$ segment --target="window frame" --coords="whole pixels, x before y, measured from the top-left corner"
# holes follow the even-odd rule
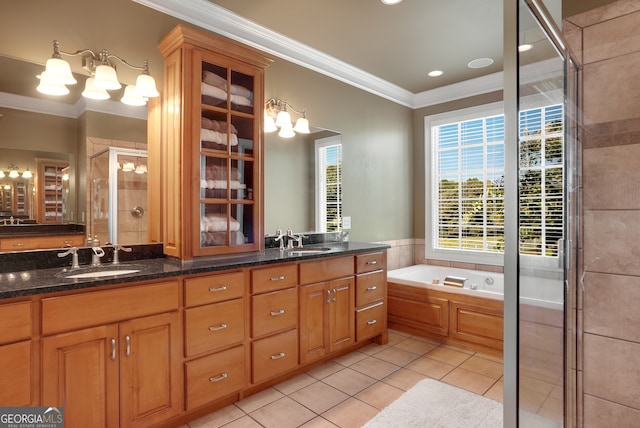
[[[331,136],[318,139],[314,142],[315,148],[314,150],[315,158],[315,222],[316,230],[320,232],[327,232],[326,223],[326,199],[322,196],[326,194],[321,187],[322,182],[326,190],[326,183],[321,176],[320,155],[320,151],[332,146],[340,145],[340,165],[343,165],[342,156],[343,155],[341,134]],[[339,204],[339,218],[338,231],[342,231],[343,203],[342,198],[340,198]],[[342,195],[343,193],[342,179],[343,175],[341,175],[340,182],[340,190],[339,194]]]

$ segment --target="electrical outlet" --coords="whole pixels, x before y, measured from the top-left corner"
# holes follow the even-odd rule
[[[351,218],[350,216],[346,216],[342,218],[342,228],[343,230],[347,230],[351,229]]]

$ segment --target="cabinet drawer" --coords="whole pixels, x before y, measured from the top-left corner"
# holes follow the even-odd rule
[[[2,325],[2,329],[0,329],[0,344],[13,342],[23,339],[30,339],[32,332],[31,302],[22,302],[20,303],[7,304],[0,306],[0,322]]]
[[[356,311],[356,340],[359,341],[378,335],[386,328],[386,305],[381,302],[373,305]]]
[[[356,269],[357,273],[362,273],[369,272],[380,269],[384,269],[384,252],[378,252],[356,255]]]
[[[252,379],[254,384],[258,383],[293,369],[297,367],[298,359],[298,332],[294,329],[274,336],[258,340],[252,343]]]
[[[40,249],[49,249],[69,247],[78,247],[84,245],[85,236],[81,234],[79,235],[64,235],[50,236],[11,238],[4,238],[0,240],[0,251],[16,251]]]
[[[290,289],[252,296],[251,300],[252,314],[252,337],[257,337],[289,328],[295,328],[298,316],[297,288],[290,288]]]
[[[384,299],[386,283],[386,276],[384,270],[360,275],[356,276],[356,306],[359,307],[364,306],[376,301]]]
[[[323,259],[300,263],[300,284],[309,284],[349,276],[354,274],[354,259],[351,255],[347,257],[342,257]]]
[[[186,355],[190,356],[213,350],[240,342],[244,339],[245,320],[244,311],[244,299],[239,299],[231,301],[213,304],[185,310],[185,323]]]
[[[239,298],[244,295],[244,280],[245,276],[244,272],[236,272],[232,273],[212,275],[202,277],[185,279],[185,307],[195,306]]]
[[[245,385],[244,369],[245,361],[245,355],[244,346],[239,346],[185,363],[186,390],[186,409],[191,410],[243,389]]]
[[[284,264],[266,268],[254,269],[251,272],[251,293],[256,294],[287,288],[298,285],[297,265],[293,264]]]
[[[138,285],[114,290],[98,291],[92,291],[80,294],[42,299],[42,326],[43,334],[47,334],[97,325],[102,325],[114,322],[153,314],[173,311],[178,309],[179,303],[178,280],[146,285]]]

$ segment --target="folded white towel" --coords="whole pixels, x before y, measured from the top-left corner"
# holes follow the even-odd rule
[[[226,145],[227,143],[227,134],[207,129],[201,129],[200,134],[200,140],[203,141],[214,142],[214,143]],[[236,134],[229,134],[230,146],[238,146],[238,138]]]
[[[201,232],[212,232],[227,231],[227,219],[225,215],[221,214],[209,214],[201,217]],[[238,221],[231,216],[230,223],[229,231],[237,231],[240,229],[240,225]]]

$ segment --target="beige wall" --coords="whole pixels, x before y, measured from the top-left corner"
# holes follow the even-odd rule
[[[640,352],[640,245],[640,172],[637,167],[640,156],[640,52],[640,2],[631,0],[622,0],[607,6],[569,18],[564,28],[572,49],[583,65],[582,78],[582,103],[583,125],[581,129],[582,155],[582,194],[581,271],[584,275],[584,284],[579,289],[579,314],[582,320],[578,368],[582,371],[584,427],[610,427],[637,426],[640,415],[640,370],[638,359]]]

